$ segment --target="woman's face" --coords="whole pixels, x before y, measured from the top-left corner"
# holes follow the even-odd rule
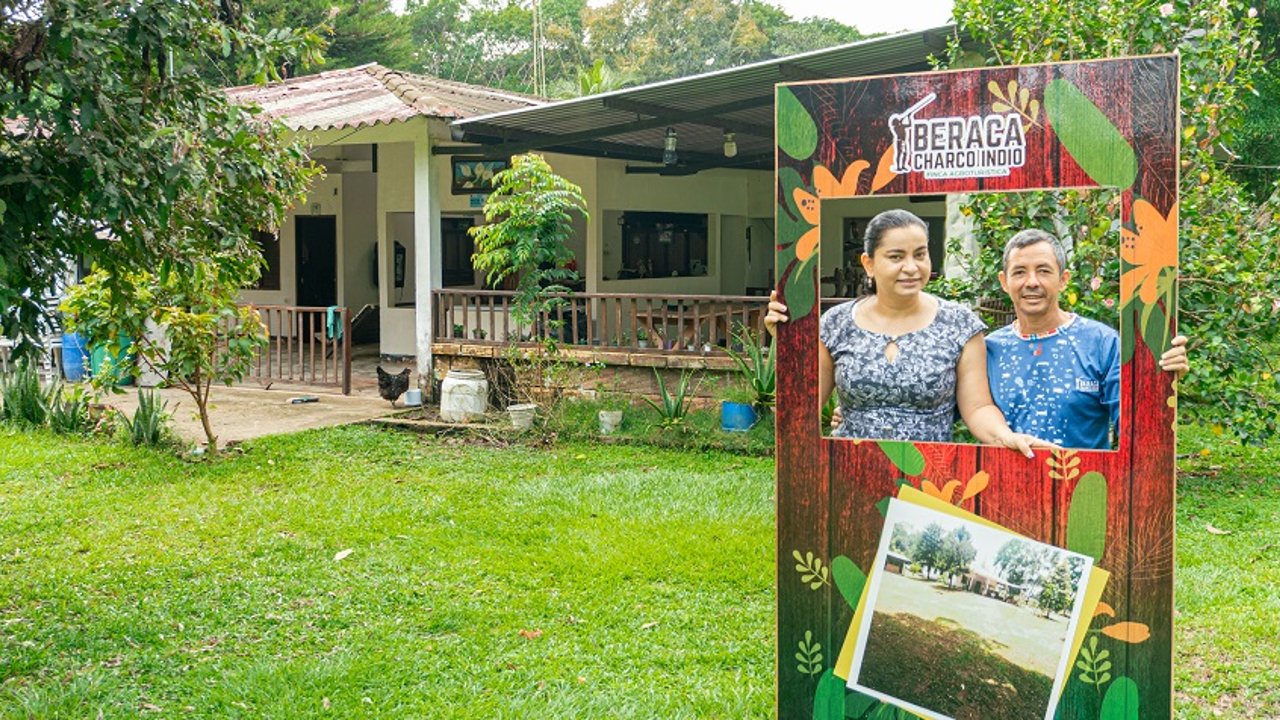
[[[916,224],[887,230],[874,252],[874,256],[862,255],[861,260],[868,277],[875,279],[877,295],[881,297],[891,296],[906,297],[918,295],[931,275],[931,263],[928,247],[928,239],[925,229]]]

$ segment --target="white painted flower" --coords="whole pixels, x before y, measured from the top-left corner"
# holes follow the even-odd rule
[[[1254,18],[1257,16],[1258,12],[1256,7],[1250,7],[1247,12],[1247,16],[1250,18]]]
[[[1159,6],[1159,11],[1162,17],[1168,17],[1172,15],[1174,11],[1173,3],[1165,3]]]

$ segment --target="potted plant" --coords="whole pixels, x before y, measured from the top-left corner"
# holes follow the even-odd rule
[[[487,332],[481,328],[474,328],[472,331],[472,335],[474,339],[479,340],[485,340],[487,336]]]
[[[465,339],[465,327],[461,324],[454,324],[452,330],[452,337],[455,339]]]
[[[741,352],[726,347],[726,351],[733,360],[742,374],[746,384],[755,398],[751,401],[758,413],[767,412],[774,404],[776,388],[776,361],[773,353],[760,343],[754,332],[742,325],[733,334],[733,342],[743,348]]]
[[[745,432],[751,429],[759,419],[759,413],[755,404],[757,395],[753,388],[742,378],[736,376],[719,391],[721,426],[722,430],[730,432]]]
[[[629,404],[627,396],[614,385],[606,385],[600,382],[596,388],[596,399],[599,404],[600,408],[597,414],[598,418],[599,431],[601,435],[612,435],[620,428],[624,417],[624,410]]]
[[[636,345],[640,348],[649,348],[648,334],[648,330],[642,326],[637,326],[635,331]]]

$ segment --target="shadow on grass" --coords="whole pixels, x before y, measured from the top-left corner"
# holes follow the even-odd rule
[[[1010,662],[993,651],[991,642],[975,633],[946,622],[935,622],[907,613],[877,613],[873,616],[859,679],[860,685],[959,720],[1034,720],[1045,717],[1052,686],[1051,677]]]

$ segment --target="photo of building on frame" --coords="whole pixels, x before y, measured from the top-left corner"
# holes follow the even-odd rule
[[[1083,608],[1085,591],[1093,559],[1017,535],[1007,530],[895,499],[890,504],[869,585],[848,686],[923,717],[941,720],[1023,720],[1053,717],[1069,661],[1069,652]]]

